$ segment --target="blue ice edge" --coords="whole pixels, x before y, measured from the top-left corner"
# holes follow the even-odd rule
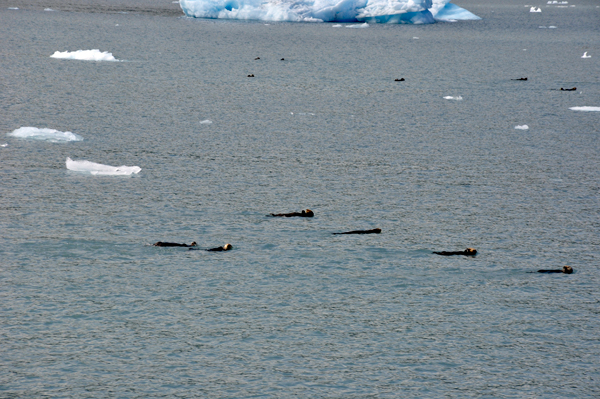
[[[245,0],[179,0],[182,9],[186,16],[200,18],[299,22],[358,22],[404,24],[429,24],[442,21],[477,20],[482,19],[468,11],[445,0],[322,0],[295,1],[291,0],[275,1]]]

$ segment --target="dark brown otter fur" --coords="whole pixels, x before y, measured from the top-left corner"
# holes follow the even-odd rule
[[[303,210],[299,213],[300,212],[296,212],[281,214],[271,214],[271,216],[276,217],[313,217],[314,215],[313,211],[309,210],[311,209],[305,209],[307,210]]]
[[[209,249],[206,249],[206,251],[218,252],[219,251],[227,251],[232,249],[232,245],[230,244],[225,244],[224,246],[220,247],[213,248]]]
[[[379,234],[381,233],[381,229],[379,228],[375,228],[377,229],[365,230],[358,230],[345,232],[337,233],[331,233],[335,235],[350,234]]]
[[[561,91],[576,91],[576,87],[574,87],[570,89],[565,89],[561,87],[560,90]]]
[[[432,253],[445,256],[459,255],[470,256],[474,256],[477,254],[477,250],[472,248],[467,248],[467,249],[463,251],[459,251],[449,252],[447,251],[435,252]]]
[[[161,241],[154,243],[153,246],[164,247],[193,247],[197,245],[197,244],[195,241],[188,245],[184,243],[182,244],[178,243],[164,242],[159,242]]]
[[[563,266],[563,268],[562,269],[544,270],[538,270],[539,273],[557,273],[572,274],[573,272],[573,271],[572,267],[568,266]]]

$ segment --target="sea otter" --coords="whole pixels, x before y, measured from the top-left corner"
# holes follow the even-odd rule
[[[216,252],[221,251],[227,251],[232,249],[232,245],[228,243],[221,247],[212,248],[210,249],[206,249],[206,251]]]
[[[178,243],[164,242],[159,242],[161,241],[154,243],[153,246],[164,247],[192,247],[197,246],[197,243],[195,241],[188,245],[184,243],[182,244]]]
[[[527,81],[528,79],[526,76],[525,78],[513,79],[510,80],[517,81]]]
[[[396,77],[395,81],[398,82],[402,82],[406,80],[403,78],[397,79]]]
[[[337,233],[331,233],[335,235],[350,234],[379,234],[381,233],[381,229],[379,228],[374,228],[376,229],[366,230],[358,230],[345,232]]]
[[[558,270],[557,269],[551,270],[538,270],[539,273],[557,273],[572,274],[573,272],[573,268],[569,266],[563,266],[563,268]]]
[[[565,89],[561,87],[560,90],[561,91],[576,91],[576,87],[574,87],[570,89]]]
[[[307,210],[302,210],[301,213],[297,212],[288,213],[284,214],[271,214],[271,216],[276,217],[313,217],[314,215],[313,211],[309,210],[311,209],[305,209]]]
[[[448,251],[434,252],[432,253],[445,256],[459,255],[470,256],[474,256],[477,254],[477,250],[473,248],[467,248],[466,250],[462,251],[446,252]]]

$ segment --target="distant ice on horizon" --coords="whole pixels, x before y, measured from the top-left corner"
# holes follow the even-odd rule
[[[577,106],[576,107],[572,107],[568,108],[571,110],[578,111],[597,112],[600,112],[600,107],[590,106]]]
[[[118,61],[112,54],[106,51],[101,53],[99,49],[93,49],[91,50],[79,50],[71,52],[67,51],[63,52],[57,51],[52,55],[50,56],[51,58],[64,59],[85,60],[88,61]]]
[[[138,166],[122,166],[116,167],[92,162],[85,160],[75,161],[68,157],[67,156],[66,163],[67,169],[72,171],[89,173],[93,175],[130,175],[139,173],[142,169]]]
[[[83,137],[80,136],[71,132],[64,132],[53,129],[46,128],[26,127],[22,127],[11,132],[6,135],[16,137],[22,139],[26,139],[48,141],[54,143],[76,141],[83,141]]]
[[[299,22],[351,22],[419,24],[427,24],[439,21],[476,20],[481,18],[462,8],[450,3],[450,0],[272,0],[268,1],[256,0],[179,0],[180,5],[186,16],[200,18],[253,20]]]

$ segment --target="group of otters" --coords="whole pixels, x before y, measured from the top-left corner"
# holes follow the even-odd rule
[[[432,252],[435,254],[445,256],[461,255],[466,256],[474,256],[477,254],[477,250],[473,248],[468,248],[463,251],[450,251]],[[153,246],[164,247],[187,247],[191,250],[199,250],[199,248],[194,248],[198,245],[195,241],[188,245],[184,243],[160,242],[160,241],[153,244]],[[269,215],[273,217],[314,217],[314,211],[307,209],[300,212],[273,214]],[[377,234],[381,233],[381,228],[374,228],[376,229],[364,230],[357,230],[332,234],[336,235],[347,234]],[[562,273],[569,274],[573,273],[572,267],[568,266],[564,266],[562,269],[538,270],[539,273]],[[232,250],[233,246],[228,243],[220,247],[206,249],[206,251],[216,252]]]

